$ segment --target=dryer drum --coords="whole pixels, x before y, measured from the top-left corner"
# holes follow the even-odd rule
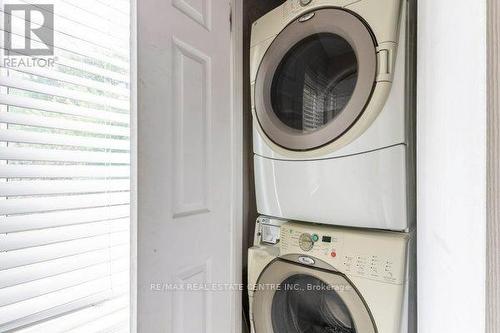
[[[272,324],[274,333],[356,333],[351,315],[346,305],[333,288],[317,278],[309,275],[301,274],[291,276],[281,283],[279,290],[275,294],[272,303]]]
[[[291,50],[287,54],[276,71],[271,89],[272,108],[277,117],[285,124],[291,128],[305,132],[310,132],[318,129],[332,121],[344,110],[352,95],[357,81],[358,66],[354,50],[346,40],[335,34],[321,33],[309,37],[300,42]]]

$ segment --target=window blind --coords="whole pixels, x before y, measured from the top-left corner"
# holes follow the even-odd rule
[[[15,36],[23,33],[14,29],[15,24],[23,26],[28,18],[15,10],[10,15],[11,25],[6,24],[5,4],[24,4],[53,17],[53,28],[42,28],[52,33],[54,54],[45,58],[54,60],[52,66],[14,66],[4,59],[29,59],[29,51],[12,51],[2,42],[0,68],[0,332],[129,332],[129,176],[130,172],[129,89],[129,68],[130,4],[128,0],[60,0],[0,1],[1,29],[2,40],[5,32]],[[43,41],[32,34],[26,36],[34,47],[43,47]],[[30,21],[43,26],[45,16],[32,14]],[[47,9],[43,4],[53,4],[52,11]]]

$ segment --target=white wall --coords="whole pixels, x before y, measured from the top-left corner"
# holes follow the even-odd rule
[[[418,272],[419,332],[425,333],[444,332],[484,332],[485,300],[485,271],[486,139],[486,0],[419,0],[418,72],[418,238]]]

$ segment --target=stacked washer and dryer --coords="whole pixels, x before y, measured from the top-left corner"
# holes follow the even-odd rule
[[[413,233],[415,228],[415,30],[416,0],[289,0],[252,24],[250,54],[255,182],[258,212],[262,214],[257,221],[253,247],[249,251],[249,293],[251,330],[256,333],[397,333],[416,332],[414,272],[415,252]]]

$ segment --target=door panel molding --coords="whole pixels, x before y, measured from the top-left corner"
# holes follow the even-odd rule
[[[173,195],[173,217],[175,218],[210,212],[210,168],[212,164],[209,151],[211,144],[210,125],[212,120],[211,99],[212,83],[211,58],[199,50],[173,36],[173,62],[172,67],[173,77],[172,94],[174,100],[172,130],[174,134],[173,142],[174,152],[174,159],[173,178],[175,183]]]
[[[488,32],[488,60],[487,64],[488,82],[487,145],[487,217],[487,251],[486,274],[486,333],[494,333],[500,331],[500,45],[500,3],[496,0],[488,0]]]
[[[210,293],[203,290],[195,291],[180,290],[175,292],[174,297],[174,305],[171,309],[172,313],[171,332],[188,332],[192,331],[201,332],[208,332],[210,320],[212,313],[210,305]],[[209,283],[211,274],[211,258],[208,258],[201,264],[184,268],[176,273],[175,280],[178,286],[193,284],[194,285],[201,285]],[[195,311],[202,314],[200,320],[196,321],[190,320],[190,315]]]
[[[196,8],[196,6],[192,4],[185,0],[173,0],[172,5],[178,9],[190,18],[201,25],[210,32],[211,28],[211,0],[201,0],[201,8]]]

